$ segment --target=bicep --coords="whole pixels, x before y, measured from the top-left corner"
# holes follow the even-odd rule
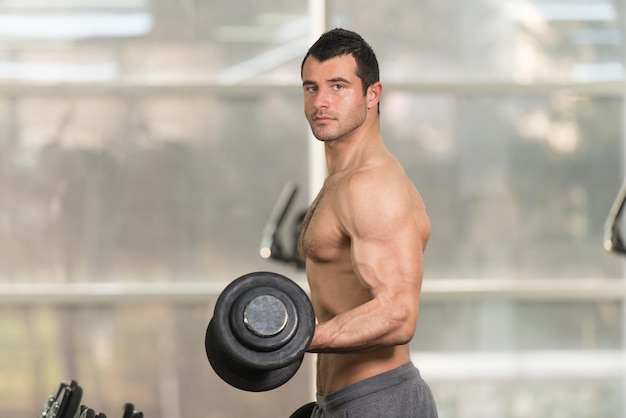
[[[409,298],[409,303],[415,303],[414,298],[418,297],[421,286],[423,267],[423,250],[419,230],[419,218],[412,212],[412,208],[407,198],[397,192],[387,190],[381,194],[377,194],[378,199],[374,201],[364,201],[362,197],[355,200],[351,210],[349,235],[351,240],[351,251],[353,268],[357,276],[374,296],[389,296],[391,300],[396,301],[399,294],[404,296],[400,299]]]
[[[352,252],[352,258],[353,268],[360,281],[369,288],[373,295],[389,293],[390,294],[419,291],[421,286],[423,267],[423,259],[421,247],[415,238],[410,237],[406,230],[398,231],[396,236],[384,240],[363,236],[353,237]]]

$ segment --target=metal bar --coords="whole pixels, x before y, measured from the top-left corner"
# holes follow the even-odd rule
[[[43,284],[0,284],[0,306],[4,307],[12,305],[88,305],[101,303],[115,305],[128,303],[147,302],[163,302],[189,304],[208,302],[219,294],[227,284],[223,283],[198,283],[188,282],[186,283],[65,283]]]
[[[90,305],[99,303],[115,305],[142,302],[163,302],[181,304],[209,303],[218,296],[228,283],[220,282],[182,282],[178,283],[102,283],[0,284],[0,307],[27,305]],[[580,302],[621,301],[626,298],[626,282],[618,279],[543,279],[497,280],[475,279],[434,279],[424,281],[422,292],[422,301],[500,300],[504,299],[532,301],[576,301]],[[296,281],[302,288],[308,289],[306,282]]]
[[[508,280],[478,279],[443,279],[441,280],[425,280],[423,285],[422,294],[422,300],[457,300],[480,299],[486,300],[505,299],[536,301],[620,301],[626,297],[626,283],[619,279],[530,279]]]
[[[484,381],[555,380],[619,379],[626,371],[626,357],[623,351],[618,349],[608,350],[575,350],[543,350],[452,352],[429,352],[411,351],[411,358],[428,381],[435,382],[467,381],[476,382]]]
[[[114,95],[131,96],[176,95],[200,96],[209,94],[224,95],[245,95],[269,92],[274,93],[279,92],[295,94],[301,94],[301,86],[298,79],[282,82],[273,81],[252,83],[248,82],[229,85],[211,80],[201,80],[182,82],[173,82],[169,80],[154,80],[150,82],[138,81],[123,81],[107,83],[19,83],[0,82],[0,95],[5,96],[88,95]],[[420,93],[463,94],[487,94],[500,96],[507,95],[547,94],[557,91],[566,91],[586,96],[620,96],[626,93],[626,82],[622,81],[587,83],[573,83],[563,82],[526,84],[511,82],[459,80],[455,81],[435,81],[419,80],[399,82],[382,80],[386,91],[397,90]]]
[[[308,203],[314,202],[313,201],[322,187],[327,174],[325,155],[323,144],[315,138],[309,129],[307,136],[308,162]],[[328,7],[327,0],[309,0],[309,10],[310,28],[309,32],[311,45],[318,39],[320,35],[326,31],[328,26]],[[301,91],[301,84],[298,84],[299,91]],[[303,51],[302,58],[307,52]]]
[[[23,96],[47,96],[51,95],[74,96],[80,96],[109,95],[127,97],[140,97],[157,95],[190,96],[202,96],[210,94],[231,96],[257,94],[268,92],[278,92],[300,94],[301,90],[295,83],[243,83],[231,85],[210,80],[202,80],[182,82],[172,82],[165,80],[155,80],[150,82],[134,81],[124,81],[104,83],[14,83],[0,82],[0,95]]]

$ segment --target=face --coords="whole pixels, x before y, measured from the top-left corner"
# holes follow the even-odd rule
[[[310,55],[305,61],[302,74],[304,97],[304,111],[313,133],[316,138],[322,141],[333,141],[344,137],[359,128],[364,122],[367,116],[368,109],[367,96],[363,94],[361,79],[356,75],[356,63],[352,55],[344,55],[321,62]]]

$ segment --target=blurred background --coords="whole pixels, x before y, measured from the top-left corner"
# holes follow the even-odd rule
[[[626,333],[624,259],[602,248],[603,224],[625,176],[625,1],[613,0],[393,0],[365,3],[354,0],[0,0],[0,417],[34,418],[60,381],[78,380],[88,406],[116,417],[129,400],[149,418],[284,417],[314,397],[313,358],[309,356],[293,381],[269,393],[246,393],[225,385],[210,368],[204,350],[204,334],[218,294],[226,283],[253,270],[272,270],[304,282],[303,272],[293,266],[259,257],[262,230],[285,183],[295,181],[301,188],[286,226],[309,202],[323,178],[323,164],[303,114],[299,71],[303,54],[323,30],[340,26],[360,32],[378,54],[384,90],[380,113],[383,137],[424,197],[434,230],[427,251],[420,321],[412,344],[414,361],[433,390],[441,418],[626,417]]]

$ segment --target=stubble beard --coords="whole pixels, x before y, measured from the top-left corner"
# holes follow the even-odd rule
[[[309,122],[312,132],[315,138],[322,142],[330,142],[338,140],[346,136],[361,126],[362,126],[365,121],[365,114],[361,117],[357,116],[348,119],[349,124],[347,126],[339,121],[335,116],[329,124],[327,124],[320,126],[315,126],[314,115],[312,115]],[[328,126],[331,124],[336,124],[336,127]]]
[[[330,142],[336,140],[341,136],[336,133],[337,132],[328,132],[323,128],[327,128],[325,127],[316,129],[312,127],[312,132],[315,138],[320,141],[323,142]]]

